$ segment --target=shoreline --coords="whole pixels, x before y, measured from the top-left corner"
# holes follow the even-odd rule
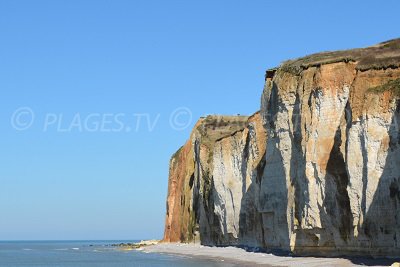
[[[249,252],[241,248],[235,247],[213,247],[203,246],[199,244],[173,243],[160,243],[142,247],[140,250],[145,253],[153,253],[190,256],[204,259],[205,258],[243,266],[255,266],[284,266],[309,267],[332,266],[348,267],[353,266],[389,266],[396,261],[395,260],[387,259],[372,259],[359,257],[347,258],[334,257],[330,258],[326,257],[309,257],[287,256],[279,256],[267,253]]]

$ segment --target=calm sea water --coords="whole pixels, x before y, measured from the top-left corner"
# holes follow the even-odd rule
[[[0,242],[0,267],[24,267],[41,266],[45,267],[49,266],[54,267],[104,267],[146,266],[150,267],[157,266],[168,266],[181,267],[188,266],[192,267],[215,266],[222,267],[233,266],[232,264],[215,261],[168,255],[161,254],[145,253],[138,251],[122,251],[114,247],[107,246],[110,244],[124,242],[122,241],[25,241],[21,241],[13,242]]]

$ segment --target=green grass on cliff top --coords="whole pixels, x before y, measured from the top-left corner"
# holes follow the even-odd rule
[[[398,79],[392,80],[382,85],[375,87],[369,89],[368,92],[373,93],[378,93],[376,94],[382,93],[387,91],[391,91],[396,97],[400,97],[400,78]]]
[[[371,69],[378,69],[395,68],[400,67],[400,38],[381,43],[370,47],[330,52],[323,52],[303,57],[298,59],[285,61],[280,68],[281,70],[298,75],[301,71],[310,67],[314,67],[327,64],[342,62],[357,62],[357,70],[363,71]]]

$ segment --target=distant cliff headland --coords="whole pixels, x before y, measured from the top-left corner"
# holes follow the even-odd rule
[[[400,255],[400,113],[400,38],[366,48],[315,54],[299,59],[286,61],[280,66],[266,72],[264,89],[262,94],[260,111],[251,116],[208,116],[199,120],[195,126],[187,143],[172,156],[170,163],[166,221],[164,242],[200,242],[205,245],[236,245],[288,251],[300,255],[312,254],[335,255],[374,255],[379,256]]]

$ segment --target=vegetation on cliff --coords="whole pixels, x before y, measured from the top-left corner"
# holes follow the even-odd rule
[[[370,47],[339,51],[318,53],[297,59],[285,61],[279,69],[294,74],[299,75],[302,70],[312,67],[341,62],[353,62],[357,64],[356,70],[365,71],[371,69],[379,69],[396,68],[400,66],[400,39],[396,39],[388,41]]]
[[[388,82],[382,85],[374,87],[369,89],[368,92],[373,93],[381,93],[388,92],[388,91],[392,92],[394,96],[399,97],[400,97],[400,77],[399,79],[391,80]]]

